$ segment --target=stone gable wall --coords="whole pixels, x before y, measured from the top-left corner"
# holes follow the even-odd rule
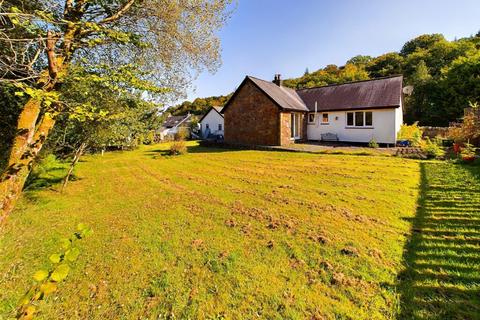
[[[252,83],[247,81],[241,89],[236,95],[224,113],[224,120],[225,124],[224,133],[225,142],[234,144],[257,145],[280,145],[280,109],[261,91]]]

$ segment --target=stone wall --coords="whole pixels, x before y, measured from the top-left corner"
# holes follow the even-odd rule
[[[280,145],[286,145],[292,143],[291,136],[291,112],[284,111],[280,113],[280,125],[281,123],[280,132]],[[306,113],[301,113],[301,123],[300,136],[303,141],[307,140],[307,118]]]
[[[247,81],[236,95],[224,113],[224,120],[225,124],[224,133],[225,142],[234,144],[257,145],[279,145],[280,141],[280,109],[261,91],[251,82]]]
[[[439,136],[443,138],[446,138],[448,134],[448,127],[432,127],[425,126],[420,128],[423,132],[423,137],[435,138],[435,137]]]

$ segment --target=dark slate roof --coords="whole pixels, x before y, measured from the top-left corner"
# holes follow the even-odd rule
[[[402,84],[403,76],[394,76],[369,80],[353,82],[335,85],[330,85],[321,87],[297,90],[298,94],[310,111],[315,111],[315,101],[317,101],[317,111],[349,110],[375,108],[399,107],[401,103],[402,91]]]
[[[289,110],[308,111],[301,99],[295,90],[287,87],[277,85],[272,82],[259,79],[251,76],[246,76],[250,80],[281,107],[282,109]]]
[[[188,115],[174,116],[169,116],[164,122],[162,126],[166,128],[172,128],[176,126],[185,120],[190,117],[190,114],[186,114]]]

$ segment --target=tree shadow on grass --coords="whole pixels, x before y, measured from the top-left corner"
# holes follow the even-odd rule
[[[405,271],[399,275],[398,291],[401,295],[401,307],[399,319],[480,319],[480,209],[480,168],[469,166],[430,162],[421,162],[421,181],[417,212],[412,221],[411,237],[406,246],[404,256]]]
[[[239,151],[242,149],[228,148],[215,147],[207,146],[203,146],[198,145],[194,146],[187,146],[187,153],[193,153],[191,154],[202,153],[219,153],[228,152]],[[166,149],[161,149],[149,150],[145,152],[145,154],[151,156],[155,157],[160,156],[169,156],[169,152],[168,148]]]

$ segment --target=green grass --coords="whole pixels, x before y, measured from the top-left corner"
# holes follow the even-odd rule
[[[480,167],[458,165],[438,162],[430,163],[421,163],[421,191],[417,216],[413,221],[413,233],[405,255],[406,269],[401,275],[400,289],[403,295],[402,318],[431,319],[480,319]]]
[[[117,152],[85,157],[76,170],[76,179],[62,195],[55,184],[62,173],[61,166],[54,166],[55,170],[41,172],[0,234],[0,315],[10,316],[19,299],[32,283],[31,275],[38,269],[48,265],[48,255],[59,248],[58,240],[70,233],[82,221],[94,228],[94,234],[79,244],[82,252],[71,273],[55,294],[40,305],[40,319],[95,319],[217,318],[238,319],[264,318],[273,319],[338,318],[373,319],[395,318],[399,315],[441,315],[441,309],[423,307],[420,299],[429,299],[425,288],[444,285],[440,282],[421,285],[426,279],[415,262],[421,262],[416,255],[426,245],[416,231],[405,253],[404,250],[413,224],[424,232],[428,212],[417,211],[418,197],[435,207],[434,201],[428,197],[427,183],[421,183],[423,191],[419,193],[421,178],[439,172],[438,193],[445,183],[448,190],[462,187],[447,177],[461,171],[462,177],[478,184],[478,174],[466,168],[434,162],[422,164],[417,161],[380,156],[324,155],[282,152],[219,150],[199,147],[190,142],[190,154],[176,157],[163,156],[166,145],[149,146],[130,152]],[[475,276],[468,266],[478,267],[479,256],[474,243],[457,243],[465,248],[458,252],[472,257],[472,261],[447,260],[463,266],[465,275]],[[479,288],[455,282],[457,278],[452,278],[452,294]],[[479,230],[464,218],[466,232],[473,235]],[[464,214],[478,215],[466,205]],[[471,297],[467,310],[476,310]],[[479,197],[474,185],[469,192]],[[425,259],[435,259],[425,251]],[[456,223],[445,221],[454,228]]]

